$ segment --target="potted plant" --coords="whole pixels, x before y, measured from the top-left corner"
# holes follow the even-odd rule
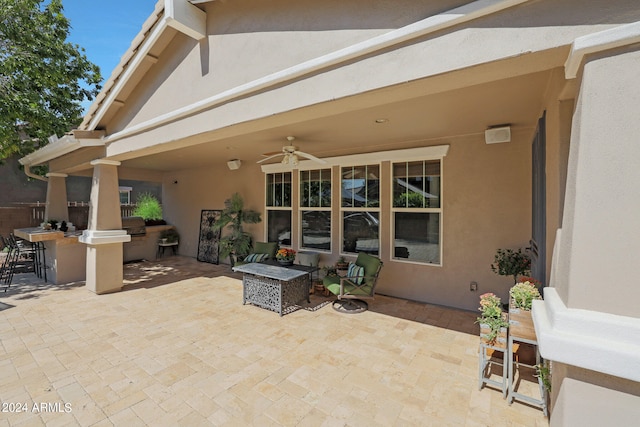
[[[162,219],[163,215],[162,208],[157,198],[150,193],[141,193],[136,200],[136,208],[132,211],[133,216],[142,217],[144,220],[146,226],[159,225],[163,225],[167,223]]]
[[[524,338],[532,340],[537,340],[532,318],[531,313],[532,301],[536,299],[542,299],[539,291],[536,285],[537,281],[535,279],[526,277],[522,281],[517,283],[510,289],[509,294],[510,298],[509,303],[509,322],[511,329],[511,334],[515,337]]]
[[[288,248],[280,248],[276,253],[276,259],[280,264],[285,265],[292,265],[295,259],[296,255],[296,251],[292,249]]]
[[[161,232],[160,237],[161,240],[165,243],[175,243],[179,242],[179,234],[175,228],[171,228]]]
[[[532,306],[532,301],[536,299],[542,299],[541,295],[535,282],[540,283],[532,278],[522,278],[522,281],[515,284],[509,291],[510,299],[510,306],[523,310],[530,311]]]
[[[499,275],[508,276],[513,276],[514,280],[514,284],[518,282],[518,275],[530,274],[531,262],[530,256],[519,248],[517,251],[510,249],[498,249],[494,258],[494,262],[491,266],[492,271]]]
[[[323,272],[325,276],[337,276],[337,270],[335,266],[333,265],[326,265],[322,267]]]
[[[509,324],[506,319],[505,315],[502,311],[500,298],[492,293],[486,293],[480,296],[480,308],[481,314],[477,319],[476,323],[480,323],[480,333],[481,339],[489,345],[506,348],[506,331]]]
[[[337,261],[335,267],[336,269],[341,270],[346,270],[348,267],[348,263],[345,258],[344,256],[340,256]]]
[[[225,259],[228,255],[232,268],[236,260],[241,260],[248,254],[251,249],[251,236],[243,230],[243,224],[256,223],[261,221],[260,213],[253,210],[244,209],[244,203],[242,198],[239,193],[234,193],[229,199],[225,200],[225,208],[221,213],[219,218],[212,226],[213,231],[217,231],[228,227],[228,233],[220,239],[219,243],[220,253],[220,257]]]

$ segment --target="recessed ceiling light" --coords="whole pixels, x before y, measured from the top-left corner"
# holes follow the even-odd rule
[[[388,119],[384,118],[377,118],[379,119],[374,119],[375,123],[380,124],[388,122]]]

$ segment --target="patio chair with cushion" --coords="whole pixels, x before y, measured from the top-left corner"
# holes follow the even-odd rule
[[[242,261],[237,261],[234,266],[238,266],[253,262],[263,262],[271,259],[275,259],[275,255],[278,249],[278,242],[255,242],[252,249],[251,253],[246,256]]]
[[[379,274],[383,264],[379,258],[362,252],[360,252],[355,263],[349,263],[346,276],[327,276],[323,279],[323,283],[326,288],[338,298],[333,304],[333,308],[337,311],[345,313],[359,313],[368,310],[368,303],[363,299],[373,299]]]

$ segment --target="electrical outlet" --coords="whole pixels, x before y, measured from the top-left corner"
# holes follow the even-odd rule
[[[470,284],[470,291],[472,291],[473,292],[478,290],[478,283],[474,281],[471,281]]]

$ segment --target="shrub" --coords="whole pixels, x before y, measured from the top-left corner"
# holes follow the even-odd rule
[[[156,197],[149,193],[143,193],[138,196],[136,203],[136,207],[133,212],[133,215],[136,216],[142,217],[145,221],[150,220],[159,220],[163,218],[162,208],[159,202]]]

